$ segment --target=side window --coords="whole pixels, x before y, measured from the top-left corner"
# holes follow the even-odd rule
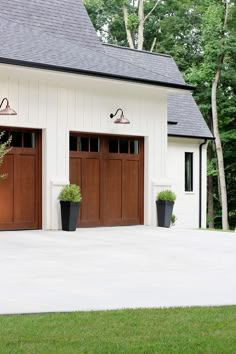
[[[192,192],[193,190],[193,153],[187,152],[185,152],[185,191],[188,192]]]

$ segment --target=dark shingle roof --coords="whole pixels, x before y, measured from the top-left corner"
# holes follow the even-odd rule
[[[59,68],[66,71],[73,71],[84,72],[88,74],[92,74],[142,82],[148,82],[149,84],[178,87],[185,89],[190,89],[183,80],[179,78],[174,61],[169,57],[160,56],[160,69],[151,70],[150,65],[143,65],[145,60],[136,65],[125,57],[116,57],[106,49],[99,40],[81,0],[53,0],[49,1],[41,0],[1,0],[0,27],[0,39],[1,43],[0,52],[0,61],[5,62],[10,62],[15,61],[20,65],[22,61],[28,63],[32,66],[53,66],[55,70]],[[170,73],[163,73],[167,66],[170,70]]]
[[[0,16],[10,21],[34,28],[40,32],[48,33],[56,37],[71,41],[71,42],[83,44],[87,46],[100,48],[101,44],[98,38],[88,15],[81,0],[5,0],[1,0],[1,9]]]
[[[91,75],[98,75],[108,77],[118,78],[151,84],[175,87],[187,90],[192,89],[184,81],[174,61],[170,56],[134,50],[127,48],[102,44],[99,40],[81,0],[1,0],[0,27],[0,62],[58,70],[76,72]],[[186,96],[178,95],[169,98],[168,107],[168,114],[169,120],[179,121],[177,125],[169,126],[169,134],[182,136],[205,137],[212,137],[191,95],[187,94]]]
[[[151,73],[160,75],[165,82],[175,82],[178,84],[185,84],[181,74],[174,60],[171,56],[162,54],[151,53],[146,51],[142,51],[113,45],[103,44],[106,54],[115,58],[131,64],[137,68],[143,68],[147,70]]]
[[[172,123],[178,123],[176,124],[168,124],[168,135],[173,136],[197,137],[210,139],[214,137],[213,136],[208,127],[194,99],[190,93],[186,94],[182,94],[172,95],[168,97],[168,121]]]

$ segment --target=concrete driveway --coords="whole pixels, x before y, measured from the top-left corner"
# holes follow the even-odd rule
[[[236,234],[230,233],[168,229],[141,226],[137,227],[127,227],[78,229],[75,233],[40,231],[0,232],[0,314],[62,311],[89,310],[148,307],[190,306],[195,305],[219,305],[236,304]]]

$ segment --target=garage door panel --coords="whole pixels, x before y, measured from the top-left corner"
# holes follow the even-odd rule
[[[14,215],[13,208],[14,185],[14,156],[9,154],[5,156],[3,163],[0,169],[0,174],[5,174],[7,171],[7,177],[4,179],[0,181],[0,194],[1,198],[0,205],[0,226],[2,222],[3,223],[12,223]]]
[[[70,160],[70,183],[72,184],[76,184],[80,186],[81,186],[81,166],[82,160],[79,158],[71,157]]]
[[[15,177],[17,180],[15,181],[14,204],[14,218],[16,223],[35,223],[36,219],[35,211],[36,193],[36,167],[35,156],[19,155],[15,155]]]
[[[139,161],[131,160],[123,161],[122,187],[122,218],[125,220],[132,220],[137,222],[139,219],[139,194],[140,196],[139,189]]]
[[[110,159],[105,162],[106,169],[105,167],[105,187],[104,185],[105,193],[104,205],[105,213],[105,220],[106,224],[113,224],[116,220],[120,220],[122,216],[122,200],[121,196],[122,186],[122,161],[116,159],[114,160]]]
[[[81,220],[85,221],[98,222],[100,218],[100,207],[99,203],[100,199],[100,159],[86,159],[82,161],[82,182],[81,186],[82,194],[83,199],[81,209]]]

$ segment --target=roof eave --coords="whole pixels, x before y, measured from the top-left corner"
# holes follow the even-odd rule
[[[215,140],[215,137],[213,136],[209,137],[211,136],[200,136],[186,135],[174,134],[168,133],[168,137],[172,137],[185,138],[196,139],[200,139]]]
[[[111,73],[103,73],[96,71],[85,70],[72,68],[68,68],[63,66],[57,66],[53,65],[34,62],[30,62],[21,60],[12,59],[0,57],[0,63],[5,64],[34,68],[53,71],[63,72],[83,75],[99,77],[126,81],[144,84],[155,86],[159,86],[178,89],[187,91],[191,91],[195,90],[195,87],[188,85],[171,83],[156,81],[149,80],[138,78],[134,78],[126,76],[110,74]]]

